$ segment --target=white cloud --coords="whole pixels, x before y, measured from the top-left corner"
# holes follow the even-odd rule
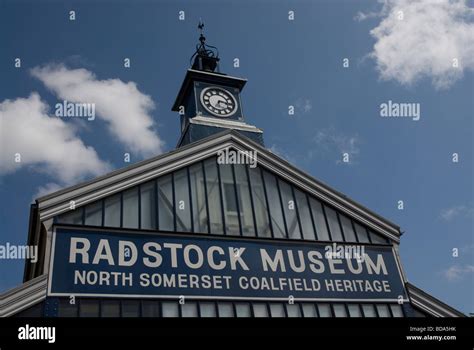
[[[459,251],[463,254],[469,255],[474,253],[474,242],[473,244],[467,245],[460,248]]]
[[[380,13],[378,12],[363,12],[359,11],[354,18],[354,19],[358,21],[362,21],[373,18],[378,17],[380,17]]]
[[[44,185],[39,187],[37,190],[37,191],[32,198],[34,201],[37,197],[38,198],[60,190],[65,187],[55,183],[48,183]]]
[[[47,173],[63,184],[71,184],[87,176],[98,176],[110,170],[110,165],[99,158],[95,150],[91,147],[86,145],[75,135],[74,128],[58,118],[48,116],[48,106],[42,101],[37,93],[33,93],[27,98],[18,98],[14,100],[5,100],[0,103],[1,142],[0,153],[0,174],[7,174],[12,173],[24,167],[28,167],[39,172]],[[15,162],[17,153],[21,156],[20,162]]]
[[[474,273],[474,265],[466,265],[462,266],[458,265],[454,265],[442,271],[442,272],[445,278],[449,281],[454,281],[461,280],[464,276],[469,275]]]
[[[314,142],[317,144],[321,151],[328,153],[337,153],[336,158],[336,162],[337,164],[341,163],[342,155],[346,152],[349,156],[349,163],[354,163],[354,157],[360,154],[360,147],[359,149],[360,140],[358,136],[354,135],[350,136],[336,131],[333,127],[328,128],[319,130],[314,138]]]
[[[462,216],[463,217],[472,217],[474,213],[474,208],[470,208],[463,205],[458,205],[460,206],[456,206],[449,208],[441,210],[440,216],[443,220],[447,221],[451,221],[452,220],[456,217]]]
[[[464,71],[474,70],[474,9],[467,6],[466,0],[384,0],[382,10],[378,13],[382,20],[370,33],[376,40],[371,56],[375,59],[378,70],[382,79],[387,80],[395,80],[404,85],[411,85],[424,77],[431,79],[434,86],[439,89],[447,88],[463,76]],[[356,17],[357,21],[375,17],[374,13],[359,13]],[[459,68],[452,67],[454,58],[458,60]],[[403,20],[399,19],[402,10]]]
[[[295,104],[297,110],[303,114],[308,113],[312,110],[312,105],[311,100],[310,100],[306,98],[298,98]]]
[[[119,79],[98,80],[93,73],[85,69],[69,69],[62,65],[49,65],[42,67],[36,67],[31,71],[32,75],[40,80],[61,99],[76,103],[94,103],[98,117],[105,121],[111,134],[116,137],[119,142],[130,148],[131,152],[136,152],[145,157],[162,153],[163,142],[154,130],[154,123],[150,113],[155,108],[151,97],[139,91],[136,84],[132,82],[125,83]]]

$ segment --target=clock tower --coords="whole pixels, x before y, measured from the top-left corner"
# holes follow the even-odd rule
[[[181,135],[177,147],[185,145],[227,129],[235,130],[263,145],[263,134],[262,130],[245,122],[241,99],[241,92],[247,81],[246,79],[230,76],[220,72],[219,67],[219,56],[217,48],[205,43],[206,39],[202,32],[204,24],[200,23],[198,27],[201,31],[199,42],[196,47],[196,51],[191,58],[191,68],[187,70],[185,77],[175,101],[172,110],[179,113],[181,121]]]

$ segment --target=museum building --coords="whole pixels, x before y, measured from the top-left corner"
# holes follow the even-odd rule
[[[37,199],[30,209],[28,245],[38,245],[39,259],[35,262],[26,259],[22,285],[0,295],[0,316],[28,317],[463,317],[463,314],[409,283],[403,271],[399,253],[401,232],[398,226],[309,175],[265,148],[262,130],[245,121],[240,94],[247,80],[220,73],[217,49],[206,44],[203,33],[172,108],[180,116],[181,134],[175,150]]]

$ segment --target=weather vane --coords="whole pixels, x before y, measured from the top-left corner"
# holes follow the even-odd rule
[[[196,49],[195,53],[191,56],[190,62],[193,68],[203,70],[214,71],[217,67],[219,59],[219,54],[217,48],[211,45],[206,44],[206,39],[204,35],[203,36],[204,23],[200,17],[198,25],[197,26],[200,31],[199,44],[196,45]]]
[[[202,36],[203,33],[204,23],[200,17],[198,27],[200,29],[201,33]]]

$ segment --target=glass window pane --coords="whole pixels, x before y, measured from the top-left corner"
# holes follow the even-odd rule
[[[331,309],[329,304],[318,304],[318,309],[320,317],[332,317]]]
[[[241,214],[240,208],[242,203],[237,203],[236,191],[232,172],[232,166],[229,164],[220,164],[219,167],[220,171],[222,190],[225,216],[226,233],[229,235],[240,235],[240,229],[239,222]]]
[[[83,207],[74,210],[70,210],[62,214],[57,217],[57,222],[59,223],[70,224],[79,225],[83,225]]]
[[[99,303],[97,300],[89,299],[84,299],[80,301],[79,314],[80,317],[98,317],[99,315]]]
[[[387,305],[385,304],[377,304],[376,306],[379,317],[391,317],[391,315]]]
[[[198,306],[196,302],[187,302],[181,305],[181,313],[182,317],[198,317]]]
[[[188,182],[187,169],[185,168],[174,173],[175,202],[176,220],[176,227],[177,231],[190,232],[191,230],[191,209],[190,196]]]
[[[364,317],[377,317],[377,315],[375,311],[374,305],[372,304],[363,304],[362,307],[364,315]]]
[[[265,171],[263,172],[264,176],[265,186],[268,198],[268,202],[270,207],[270,211],[273,233],[275,238],[286,238],[285,226],[284,225],[283,216],[280,198],[278,190],[275,176]]]
[[[236,312],[236,316],[239,317],[251,317],[251,311],[250,304],[245,302],[240,303],[240,302],[236,303],[235,304]]]
[[[297,206],[300,219],[302,232],[303,234],[303,238],[307,240],[315,240],[315,236],[310,211],[305,193],[295,188],[294,189]]]
[[[61,317],[77,317],[78,315],[78,305],[77,303],[73,304],[70,304],[70,299],[68,298],[61,298],[59,301],[58,316]]]
[[[362,317],[362,314],[360,308],[358,304],[348,304],[349,313],[350,317]]]
[[[219,184],[219,182],[215,158],[210,158],[204,162],[205,168],[205,173],[207,189],[207,193],[209,209],[210,231],[214,234],[223,234],[224,232],[221,203]]]
[[[367,231],[365,227],[361,225],[356,222],[354,222],[354,226],[357,234],[357,237],[360,243],[370,243]]]
[[[301,304],[303,311],[303,317],[318,317],[318,314],[317,314],[315,305],[310,303],[304,303],[302,304]]]
[[[200,312],[201,317],[217,317],[217,312],[215,303],[211,302],[199,302]]]
[[[284,304],[280,303],[270,303],[270,309],[271,317],[286,317],[285,311],[284,308]]]
[[[255,215],[257,230],[257,235],[260,237],[271,237],[271,232],[269,222],[269,214],[262,181],[261,174],[261,170],[258,168],[248,168],[254,206]]]
[[[356,238],[352,225],[351,220],[347,217],[343,215],[339,215],[340,218],[343,231],[345,240],[347,242],[356,242]]]
[[[150,182],[140,186],[140,190],[141,192],[140,197],[141,203],[140,207],[141,213],[141,229],[155,229],[156,223],[156,213],[155,190],[155,182]]]
[[[123,228],[138,228],[138,188],[136,187],[123,192]]]
[[[227,216],[230,213],[237,215],[239,211],[239,207],[237,205],[235,193],[235,188],[233,183],[222,182],[222,187],[223,187],[222,191],[224,195],[224,202],[225,212]]]
[[[218,302],[218,316],[221,317],[234,317],[234,315],[232,303],[228,302]]]
[[[193,216],[194,232],[204,233],[208,233],[207,217],[206,196],[204,184],[204,178],[202,168],[202,163],[198,163],[190,167],[189,172],[191,188],[192,200],[192,208]]]
[[[345,305],[341,304],[333,304],[333,308],[335,316],[336,317],[347,317],[347,311],[346,313]]]
[[[120,227],[120,221],[121,207],[120,202],[121,194],[116,195],[112,196],[105,199],[104,208],[105,211],[104,216],[104,226],[109,227]]]
[[[299,305],[300,304],[286,304],[286,306],[288,317],[301,317],[301,311]]]
[[[333,241],[343,241],[343,237],[342,234],[338,220],[336,211],[330,208],[325,206],[324,208],[327,218],[330,231],[331,235]]]
[[[267,305],[264,303],[253,303],[253,307],[254,317],[269,317],[268,312]]]
[[[171,173],[167,175],[159,178],[157,184],[158,197],[159,227],[160,230],[169,231],[174,231],[174,208],[172,192],[172,178]]]
[[[120,302],[117,300],[101,300],[100,303],[100,307],[101,317],[120,317]]]
[[[160,317],[160,305],[158,301],[152,300],[142,300],[141,305],[142,303],[142,317]]]
[[[311,197],[310,198],[310,205],[312,212],[314,223],[316,227],[317,239],[321,241],[330,241],[329,235],[328,233],[327,226],[322,209],[322,206],[320,202],[315,199]]]
[[[140,310],[140,305],[138,300],[122,300],[122,317],[137,317],[141,314],[139,314]]]
[[[401,305],[397,304],[391,304],[390,307],[394,318],[395,317],[404,317],[403,312]]]
[[[162,309],[163,317],[179,317],[179,313],[178,309],[179,305],[177,302],[170,302],[164,301],[166,302],[162,302]]]
[[[283,206],[285,215],[287,228],[288,232],[288,238],[293,239],[301,239],[299,224],[297,214],[297,209],[293,195],[292,190],[289,184],[283,181],[278,180],[281,193]]]
[[[235,175],[238,200],[240,204],[241,218],[242,232],[244,236],[256,236],[255,232],[254,219],[252,210],[252,206],[250,198],[250,189],[246,170],[245,165],[241,164],[234,164]]]
[[[96,226],[102,226],[102,201],[97,201],[99,202],[92,203],[86,206],[85,209],[85,225]]]
[[[387,239],[376,233],[370,230],[369,231],[370,237],[373,244],[387,244]]]

